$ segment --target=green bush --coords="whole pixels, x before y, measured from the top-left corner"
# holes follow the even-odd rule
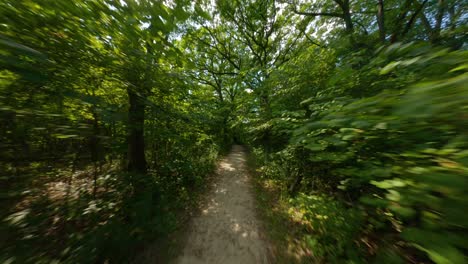
[[[315,258],[322,261],[326,260],[329,263],[343,263],[343,261],[352,260],[357,261],[362,260],[360,256],[361,252],[355,241],[359,238],[363,217],[362,212],[353,208],[346,208],[343,203],[337,201],[330,197],[317,195],[306,195],[301,193],[288,201],[291,205],[290,214],[298,214],[301,221],[307,233],[301,238],[305,241]]]
[[[335,85],[335,89],[330,89],[304,102],[312,111],[311,117],[298,126],[292,123],[293,130],[290,144],[283,150],[272,156],[273,160],[263,168],[267,175],[291,183],[302,177],[299,190],[310,193],[316,191],[325,192],[351,205],[354,209],[366,214],[368,219],[359,223],[362,233],[382,233],[381,239],[376,240],[383,248],[379,252],[405,251],[409,254],[416,249],[426,253],[428,258],[437,263],[466,263],[465,253],[467,249],[468,219],[464,211],[468,206],[468,119],[465,113],[468,105],[468,93],[467,52],[430,47],[423,44],[414,43],[405,45],[396,44],[378,51],[377,56],[366,66],[358,70],[350,68],[337,70],[337,76],[331,78],[329,85]],[[336,226],[337,232],[330,231],[330,237],[337,237],[348,233],[345,226]],[[343,246],[331,243],[330,252],[341,252]],[[316,214],[315,209],[305,207],[306,214]],[[375,254],[369,248],[368,259]],[[322,99],[333,97],[338,99],[329,101]]]

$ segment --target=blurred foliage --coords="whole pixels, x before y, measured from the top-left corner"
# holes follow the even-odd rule
[[[457,0],[301,1],[213,1],[87,0],[67,1],[45,0],[0,1],[0,203],[2,207],[0,231],[0,263],[125,263],[151,240],[163,239],[183,224],[182,212],[193,209],[196,194],[212,171],[218,154],[227,151],[234,142],[249,145],[260,168],[261,180],[272,181],[280,191],[279,203],[284,204],[282,221],[296,221],[299,230],[293,233],[317,263],[466,263],[468,250],[467,180],[468,171],[467,66],[466,3]]]
[[[335,201],[329,197],[323,196],[299,194],[298,196],[289,200],[290,205],[289,214],[296,218],[296,221],[300,221],[302,226],[306,231],[302,238],[306,243],[307,247],[311,249],[313,256],[316,261],[322,261],[326,260],[330,262],[336,263],[350,260],[359,261],[360,249],[355,246],[353,239],[359,233],[359,229],[363,218],[359,210],[347,208],[340,203]]]
[[[464,69],[468,58],[466,51],[450,51],[446,49],[431,48],[426,45],[412,44],[403,46],[394,45],[380,51],[377,57],[369,63],[369,70],[350,73],[353,80],[360,79],[384,78],[391,73],[390,80],[385,81],[386,88],[376,94],[360,99],[355,99],[349,96],[327,105],[325,109],[316,101],[322,98],[317,97],[307,102],[313,110],[318,106],[321,111],[314,111],[316,119],[299,125],[293,133],[290,151],[300,147],[306,150],[309,161],[316,165],[309,172],[313,177],[303,181],[317,181],[326,186],[330,192],[343,197],[355,206],[363,206],[371,219],[380,217],[379,213],[385,213],[389,219],[384,219],[387,227],[401,233],[401,238],[427,253],[430,259],[438,263],[463,263],[465,259],[466,216],[462,208],[466,207],[464,195],[467,191],[466,134],[468,125],[462,116],[468,103],[466,89],[467,74]],[[383,227],[375,226],[370,222],[367,228],[373,228],[376,233]],[[378,80],[376,86],[380,89],[382,80]]]
[[[273,130],[279,138],[289,135],[290,139],[283,149],[272,155],[272,159],[261,168],[263,177],[279,181],[286,195],[296,196],[290,203],[307,219],[322,214],[323,207],[307,205],[318,199],[305,194],[321,193],[336,198],[337,202],[326,202],[327,208],[333,208],[335,203],[341,208],[331,209],[325,213],[333,230],[322,227],[325,231],[317,233],[314,228],[305,233],[311,233],[311,237],[303,236],[304,241],[312,240],[310,250],[329,255],[325,257],[327,262],[338,263],[356,258],[395,263],[398,255],[403,256],[398,262],[412,262],[415,258],[425,261],[423,255],[413,252],[414,247],[427,254],[427,259],[437,263],[466,263],[467,226],[466,201],[468,168],[467,163],[467,123],[464,113],[468,104],[466,63],[468,59],[466,51],[449,49],[418,42],[404,44],[399,43],[378,49],[368,60],[368,64],[355,69],[348,67],[337,68],[326,84],[329,88],[318,91],[316,95],[303,101],[310,111],[310,118],[301,118],[304,112],[284,113],[273,122]],[[342,257],[345,244],[353,241],[363,248],[358,255]],[[332,218],[335,212],[345,213],[350,209],[362,220],[354,223],[353,216],[343,216],[347,221],[343,224],[341,218]],[[334,241],[328,250],[326,242],[319,242],[329,236],[340,241]],[[258,148],[254,153],[261,157],[264,151]],[[311,227],[322,224],[315,220],[310,223]],[[354,60],[363,55],[356,54],[349,60]],[[344,65],[353,64],[345,60]],[[350,225],[353,232],[348,231]]]
[[[203,186],[206,175],[212,173],[222,141],[216,138],[216,123],[205,126],[206,119],[217,113],[211,109],[209,90],[192,82],[181,68],[189,61],[177,46],[175,36],[183,33],[183,23],[191,16],[198,15],[189,1],[178,1],[174,4],[150,1],[85,0],[81,1],[27,0],[23,1],[1,1],[0,6],[0,111],[0,203],[2,207],[0,231],[0,263],[126,263],[151,241],[162,239],[185,223],[184,213],[195,205],[197,190]],[[143,175],[127,169],[131,154],[128,152],[130,132],[135,124],[131,118],[133,102],[129,95],[134,93],[144,112],[142,135],[146,141],[139,146],[147,167],[147,173]]]
[[[269,89],[272,115],[268,120],[253,113],[245,113],[251,125],[245,136],[251,146],[263,180],[276,186],[281,194],[270,202],[287,204],[277,210],[288,216],[290,222],[300,222],[298,230],[291,231],[302,244],[295,249],[299,256],[305,244],[317,263],[465,263],[467,259],[466,195],[467,191],[467,137],[466,108],[468,104],[466,36],[458,31],[466,20],[466,6],[458,1],[425,1],[421,6],[415,1],[379,1],[385,4],[385,30],[376,27],[376,17],[370,18],[366,12],[351,12],[343,4],[349,3],[351,10],[367,10],[371,14],[377,15],[367,1],[318,1],[311,3],[298,1],[290,4],[291,9],[303,19],[312,19],[315,29],[309,29],[317,36],[334,20],[343,22],[344,30],[338,28],[321,38],[303,40],[311,43],[309,49],[301,49],[288,61],[272,71],[263,84]],[[459,10],[461,17],[451,16],[449,9]],[[346,24],[346,14],[349,11],[353,25]],[[299,257],[298,263],[309,263],[311,259]],[[441,15],[441,25],[435,25]],[[383,33],[385,39],[379,39],[379,33]],[[398,28],[407,26],[407,32]],[[265,147],[265,137],[270,143]]]

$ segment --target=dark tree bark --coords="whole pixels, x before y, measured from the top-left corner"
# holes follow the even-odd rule
[[[145,104],[141,97],[134,91],[130,89],[127,89],[128,94],[129,98],[128,125],[128,148],[127,161],[128,159],[127,168],[128,171],[140,174],[145,174],[147,171],[147,165],[145,157],[144,129],[145,109]]]
[[[379,34],[381,42],[384,43],[386,39],[385,22],[384,2],[383,0],[379,0],[377,6],[377,19],[379,30]]]
[[[354,26],[352,20],[350,11],[349,0],[335,0],[335,1],[340,7],[342,11],[342,17],[345,23],[346,32],[349,33],[353,33],[354,29]]]
[[[443,17],[446,10],[447,3],[443,0],[439,0],[438,3],[438,9],[435,20],[436,20],[436,22],[433,30],[431,33],[431,41],[433,42],[437,42],[439,39],[442,26]]]
[[[301,12],[297,10],[297,7],[294,7],[293,12],[300,15],[311,16],[313,17],[318,16],[335,17],[343,19],[345,23],[345,29],[347,33],[352,33],[354,30],[354,26],[351,15],[349,3],[349,0],[334,0],[335,3],[340,7],[341,11],[342,12]]]
[[[299,172],[295,179],[293,183],[289,186],[289,190],[288,190],[290,195],[296,195],[299,190],[300,189],[303,178],[303,174]]]
[[[456,3],[453,3],[447,6],[447,11],[449,15],[449,27],[451,30],[455,29],[456,25],[455,5],[455,4]]]

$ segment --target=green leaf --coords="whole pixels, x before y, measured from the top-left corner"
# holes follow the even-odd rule
[[[459,264],[466,263],[467,259],[465,257],[459,250],[452,245],[451,241],[451,237],[439,232],[433,232],[415,228],[407,228],[401,234],[404,239],[411,242],[414,242],[414,245],[421,250],[426,252],[433,261],[438,264]]]
[[[58,134],[53,135],[57,138],[61,139],[65,139],[79,137],[79,135],[68,135]]]
[[[319,143],[312,142],[307,144],[304,147],[312,151],[321,151],[327,148],[326,147],[326,146]]]

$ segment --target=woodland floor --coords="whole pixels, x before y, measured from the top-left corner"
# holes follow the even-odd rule
[[[206,201],[201,209],[201,213],[192,220],[181,255],[174,262],[178,264],[217,263],[227,264],[231,263],[256,264],[268,263],[268,244],[262,234],[259,221],[256,215],[255,199],[246,165],[246,152],[241,146],[234,146],[229,155],[219,162],[217,173],[217,179],[213,181],[213,187],[207,195]]]

